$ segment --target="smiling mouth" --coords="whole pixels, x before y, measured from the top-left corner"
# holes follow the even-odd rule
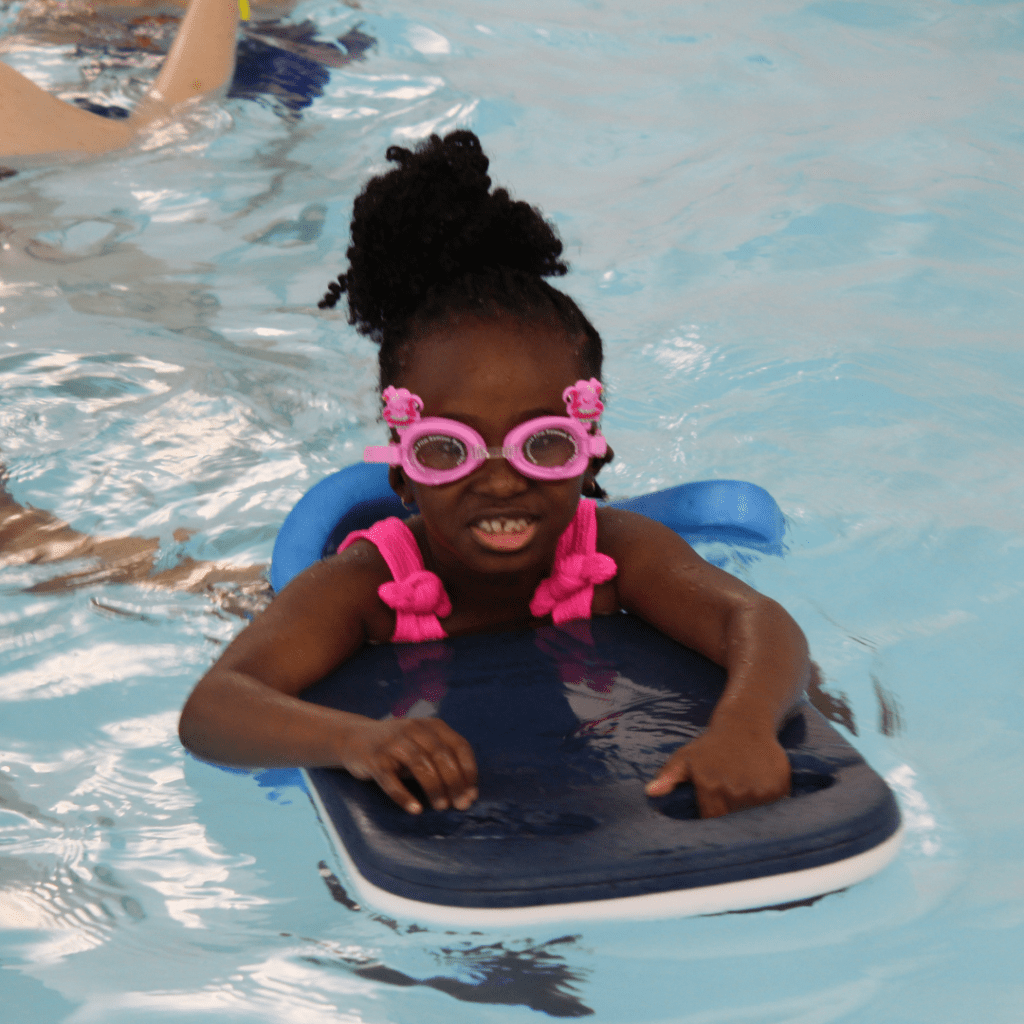
[[[471,530],[478,543],[489,550],[506,553],[520,550],[529,544],[536,532],[536,521],[523,517],[492,517],[479,520],[471,525]]]

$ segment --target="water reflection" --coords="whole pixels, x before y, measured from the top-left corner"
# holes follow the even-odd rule
[[[522,1006],[560,1018],[588,1016],[595,1012],[582,1002],[577,991],[588,973],[566,962],[564,954],[580,941],[581,935],[566,935],[540,943],[527,939],[478,943],[468,939],[436,945],[427,939],[427,951],[448,973],[419,978],[375,959],[362,949],[340,949],[322,941],[307,938],[323,951],[304,955],[301,959],[321,967],[341,969],[375,982],[404,988],[420,986],[436,989],[464,1002]],[[350,911],[360,912],[364,909],[352,900],[336,875],[322,861],[318,867],[332,898]],[[394,930],[400,928],[395,920],[369,912],[370,918]],[[406,931],[429,932],[426,928],[414,926]]]
[[[79,829],[67,830],[61,817],[44,812],[20,796],[10,764],[4,764],[0,780],[0,840],[6,852],[0,856],[0,928],[46,935],[36,955],[49,960],[102,945],[117,924],[143,920],[146,916],[140,900],[116,878],[114,870],[102,864],[89,867]],[[56,814],[66,814],[75,804],[54,807]],[[105,817],[106,827],[113,827],[113,820]]]

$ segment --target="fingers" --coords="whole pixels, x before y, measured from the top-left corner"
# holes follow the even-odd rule
[[[777,743],[769,745],[747,761],[733,751],[721,756],[711,748],[708,742],[694,741],[671,756],[655,779],[645,787],[647,794],[652,797],[665,796],[681,783],[690,781],[693,785],[701,819],[719,817],[735,811],[775,802],[790,792],[790,768],[788,759]]]
[[[444,810],[451,806],[465,810],[476,797],[476,764],[469,744],[442,721],[435,719],[415,720],[404,734],[398,753],[401,761],[412,773],[427,795],[432,807],[437,810]]]
[[[696,796],[701,819],[723,816],[740,808],[732,805],[723,792],[708,787],[695,785]]]
[[[411,813],[419,813],[423,808],[398,778],[403,770],[413,776],[426,795],[431,807],[439,811],[452,806],[465,811],[477,797],[477,769],[471,746],[439,719],[414,719],[389,723],[391,734],[379,750],[375,763],[369,774],[389,796]]]
[[[775,802],[788,794],[788,786],[781,790],[774,787],[752,783],[747,785],[739,784],[732,786],[716,781],[712,783],[702,784],[695,781],[695,790],[701,818],[719,817],[732,812]]]
[[[419,814],[423,809],[420,803],[399,780],[395,770],[390,771],[382,771],[375,773],[370,776],[392,800],[411,814]]]
[[[790,771],[788,761],[783,755],[781,766],[776,766],[775,770],[763,770],[751,773],[724,773],[718,776],[695,774],[694,785],[699,809],[702,818],[716,817],[740,810],[772,803],[788,795],[790,791]]]
[[[663,796],[671,792],[680,784],[690,779],[690,769],[686,761],[677,752],[663,767],[655,779],[646,786],[646,794],[652,797]]]
[[[464,738],[442,722],[444,729],[449,736],[449,742],[464,776],[475,796],[478,777],[477,767],[472,748]]]

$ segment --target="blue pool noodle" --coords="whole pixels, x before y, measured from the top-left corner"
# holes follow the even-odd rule
[[[273,589],[278,593],[298,573],[333,551],[349,532],[366,528],[387,516],[407,517],[412,513],[404,508],[388,484],[388,466],[362,463],[344,468],[320,481],[300,499],[281,526],[273,551],[270,578]],[[771,494],[753,483],[731,480],[708,480],[682,484],[642,496],[609,502],[610,506],[633,511],[663,523],[691,543],[714,541],[750,548],[768,554],[782,555],[786,520]]]

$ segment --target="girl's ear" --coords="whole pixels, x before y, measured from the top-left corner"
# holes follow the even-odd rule
[[[602,467],[614,459],[614,450],[609,446],[604,456],[592,458],[584,475],[582,490],[582,496],[603,500],[607,498],[607,494],[601,486],[597,483],[596,478]]]
[[[389,485],[396,494],[405,504],[410,505],[414,503],[414,498],[410,484],[401,467],[393,466],[389,470]]]

